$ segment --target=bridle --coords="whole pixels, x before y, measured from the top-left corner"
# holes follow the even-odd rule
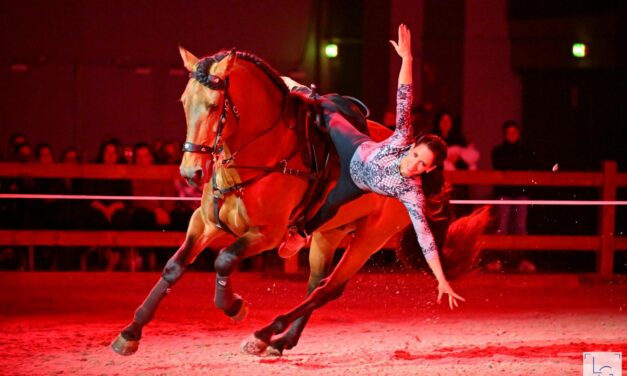
[[[283,117],[286,106],[286,98],[284,98],[281,111],[275,122],[268,128],[245,143],[228,158],[222,161],[222,165],[227,168],[249,169],[261,171],[262,173],[232,186],[222,189],[218,187],[216,178],[217,172],[217,163],[223,150],[223,146],[221,140],[223,131],[226,125],[229,113],[233,114],[238,124],[240,118],[238,109],[234,104],[229,93],[229,77],[221,78],[209,73],[209,67],[219,61],[212,57],[205,57],[199,61],[195,70],[190,73],[189,78],[193,79],[212,90],[224,92],[224,102],[217,126],[215,139],[212,146],[187,142],[183,144],[183,152],[206,154],[210,154],[214,162],[212,178],[212,187],[214,203],[214,218],[216,227],[237,236],[229,227],[219,219],[219,209],[220,199],[226,195],[235,193],[241,195],[245,187],[269,174],[278,172],[288,175],[296,176],[310,180],[317,180],[317,175],[307,171],[302,171],[288,167],[288,162],[301,150],[297,148],[287,157],[274,166],[231,166],[236,154],[275,129]]]
[[[214,162],[222,151],[221,138],[227,119],[229,112],[232,112],[237,122],[239,122],[239,113],[237,108],[233,103],[229,91],[229,77],[223,79],[215,75],[208,73],[210,66],[217,61],[211,57],[205,57],[197,64],[197,68],[189,74],[190,79],[194,79],[203,85],[213,90],[224,92],[224,102],[219,119],[213,146],[198,144],[187,142],[183,143],[183,151],[186,152],[204,154],[211,154]]]

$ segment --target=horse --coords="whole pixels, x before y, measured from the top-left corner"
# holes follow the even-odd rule
[[[143,327],[151,321],[159,304],[202,250],[214,242],[228,240],[230,244],[218,252],[215,260],[216,280],[214,304],[233,320],[244,320],[248,309],[242,297],[234,292],[230,275],[243,259],[277,247],[285,235],[288,227],[311,193],[309,189],[316,177],[310,169],[312,156],[304,151],[303,142],[309,129],[298,126],[296,116],[288,107],[300,99],[291,94],[276,71],[255,55],[239,51],[222,51],[201,60],[180,46],[179,51],[185,67],[191,75],[181,98],[187,123],[186,139],[180,173],[191,184],[205,184],[200,207],[192,214],[184,242],[165,265],[161,277],[135,312],[133,319],[111,343],[113,350],[122,355],[131,355],[137,351]],[[328,290],[333,291],[332,298],[339,297],[338,288],[360,269],[369,256],[381,248],[391,237],[409,224],[409,218],[402,204],[393,199],[371,194],[367,194],[343,207],[334,218],[313,234],[309,257],[310,271],[308,294],[319,296]],[[311,312],[295,317],[281,335],[264,343],[269,353],[278,354],[295,346]],[[350,231],[353,235],[349,249],[334,270],[326,280],[335,249]],[[337,171],[339,167],[336,161],[331,160],[328,170]]]

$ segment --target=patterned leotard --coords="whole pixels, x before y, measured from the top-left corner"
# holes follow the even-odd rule
[[[419,177],[406,178],[401,175],[399,167],[401,159],[407,154],[413,142],[413,131],[410,121],[410,108],[413,96],[413,86],[406,84],[398,86],[397,95],[397,124],[394,133],[388,138],[382,142],[366,141],[357,148],[350,162],[350,174],[353,181],[360,189],[399,199],[407,209],[425,257],[428,261],[438,257],[437,248],[435,242],[424,213],[425,199]]]

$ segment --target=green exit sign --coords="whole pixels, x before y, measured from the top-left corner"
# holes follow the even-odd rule
[[[587,48],[586,44],[582,43],[573,43],[572,48],[572,55],[577,58],[582,58],[586,57],[587,53]]]

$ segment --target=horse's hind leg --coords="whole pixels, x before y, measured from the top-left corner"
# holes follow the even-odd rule
[[[257,331],[242,344],[242,350],[251,354],[259,354],[265,350],[271,341],[272,336],[284,332],[290,324],[300,317],[311,314],[314,310],[341,296],[348,281],[364,264],[370,256],[384,245],[394,232],[375,227],[380,221],[385,219],[384,216],[379,217],[371,216],[365,220],[360,222],[354,238],[346,252],[331,274],[320,286],[316,288],[306,300],[286,314],[278,316],[267,326]],[[393,218],[389,218],[390,222],[394,222]]]
[[[235,271],[241,260],[259,253],[275,246],[280,240],[284,232],[278,231],[271,233],[262,233],[259,228],[253,228],[235,241],[234,243],[220,251],[215,261],[216,278],[215,297],[214,302],[217,308],[221,309],[226,315],[236,320],[242,320],[245,316],[247,311],[244,301],[239,295],[234,293],[230,276],[234,270]]]
[[[326,277],[330,267],[335,250],[347,233],[341,230],[331,230],[323,232],[314,232],[309,255],[310,274],[308,284],[307,297],[320,285],[322,279]],[[299,339],[310,317],[311,313],[297,319],[283,335],[276,339],[273,339],[267,351],[268,355],[280,356],[284,349],[290,349],[297,345]]]
[[[206,225],[202,220],[200,210],[196,210],[191,218],[185,241],[176,252],[168,261],[159,280],[154,286],[142,304],[137,308],[132,322],[124,328],[111,345],[114,351],[122,355],[130,355],[136,352],[141,338],[143,327],[152,320],[159,304],[170,291],[172,286],[179,280],[186,268],[207,245],[211,241],[223,234],[211,225]]]

